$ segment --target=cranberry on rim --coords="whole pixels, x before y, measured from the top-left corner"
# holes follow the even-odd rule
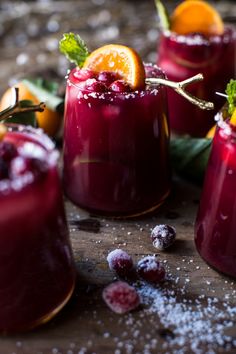
[[[86,89],[92,92],[102,93],[107,91],[107,88],[105,84],[96,80],[97,79],[89,79],[86,81],[85,88]]]
[[[116,80],[119,78],[117,74],[113,72],[105,71],[101,71],[103,72],[98,73],[98,78],[97,76],[98,81],[102,82],[108,87]]]
[[[93,71],[89,69],[82,69],[75,71],[73,74],[74,78],[80,81],[87,81],[85,80],[96,78],[96,73]]]
[[[109,87],[110,90],[117,93],[121,93],[130,92],[132,91],[130,86],[123,80],[117,80],[113,82]]]
[[[10,142],[4,141],[0,143],[0,157],[2,157],[5,161],[9,161],[18,155],[17,148]]]

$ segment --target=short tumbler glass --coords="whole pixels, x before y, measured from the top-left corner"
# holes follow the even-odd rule
[[[0,205],[1,209],[0,218],[0,331],[8,333],[30,329],[48,321],[67,303],[72,294],[75,283],[75,268],[66,220],[63,202],[61,185],[57,169],[58,153],[54,148],[54,144],[41,130],[23,126],[13,125],[8,125],[8,130],[0,144],[8,159],[11,169],[10,178],[0,178]],[[12,152],[13,146],[17,149],[17,156],[9,161],[9,156]],[[23,164],[27,162],[32,164],[30,168]],[[4,161],[1,156],[1,172]]]
[[[144,90],[126,93],[117,93],[111,92],[99,93],[86,90],[75,82],[73,74],[76,69],[70,73],[67,83],[64,134],[64,188],[67,196],[77,205],[99,215],[112,216],[134,216],[150,212],[159,206],[169,194],[170,188],[170,172],[168,148],[169,144],[169,130],[167,114],[166,89],[162,86],[148,87]],[[158,71],[160,77],[164,77],[162,72]]]
[[[214,138],[205,178],[204,186],[202,194],[198,213],[195,226],[195,241],[198,252],[207,263],[219,271],[234,277],[236,277],[236,219],[235,215],[236,209],[236,128],[230,125],[229,121],[223,121],[221,114],[218,114],[218,126]]]

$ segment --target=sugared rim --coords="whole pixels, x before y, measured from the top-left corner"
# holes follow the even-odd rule
[[[212,35],[207,38],[206,36],[200,34],[200,33],[185,35],[179,34],[174,32],[170,30],[165,30],[162,32],[164,36],[169,38],[177,43],[189,45],[200,45],[208,45],[217,43],[221,43],[223,38],[224,43],[225,42],[231,42],[232,40],[236,40],[236,27],[232,25],[227,25],[226,24],[224,33],[221,35]]]
[[[45,155],[48,166],[48,170],[49,169],[56,166],[59,158],[59,152],[55,149],[55,145],[49,137],[44,133],[42,129],[29,126],[20,125],[12,123],[8,123],[4,125],[7,127],[9,133],[20,133],[24,134],[29,137],[29,139],[32,139],[32,143],[37,145],[41,147],[45,151]],[[0,181],[0,193],[5,195],[12,191],[16,192],[21,190],[28,185],[34,182],[33,178],[29,174],[24,175],[20,176],[15,180],[5,179]],[[28,141],[30,144],[30,140]]]
[[[158,94],[158,88],[162,85],[156,85],[151,88],[150,88],[146,84],[146,89],[142,90],[138,90],[129,92],[125,92],[121,93],[109,91],[107,92],[93,92],[89,90],[84,88],[79,84],[74,82],[72,76],[74,71],[76,71],[76,68],[73,69],[68,71],[68,72],[65,78],[67,82],[68,85],[71,85],[79,89],[85,94],[90,97],[95,98],[101,98],[106,99],[118,97],[129,98],[140,97],[144,96],[146,92],[154,94]],[[149,63],[144,63],[144,65],[152,66],[153,68],[159,70],[161,74],[157,77],[165,77],[165,73],[164,72],[160,67],[155,64]]]
[[[220,112],[216,114],[214,119],[215,119],[217,125],[226,136],[231,136],[235,138],[236,138],[236,129],[235,131],[227,118],[226,121],[223,117],[223,114]]]

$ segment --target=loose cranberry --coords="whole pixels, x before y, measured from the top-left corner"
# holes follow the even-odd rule
[[[9,175],[8,169],[8,165],[4,159],[2,158],[0,158],[0,180],[8,178],[8,173]]]
[[[4,141],[0,143],[0,157],[2,157],[5,161],[9,162],[12,159],[17,156],[18,153],[16,148],[15,145],[10,142]]]
[[[110,269],[115,271],[120,277],[127,277],[132,274],[133,266],[133,261],[130,255],[126,252],[121,249],[115,249],[108,254],[107,259],[109,266]]]
[[[155,256],[146,256],[138,262],[137,267],[137,272],[140,277],[148,282],[155,283],[161,282],[164,279],[165,275],[165,270]]]
[[[123,80],[117,80],[113,82],[109,87],[110,90],[114,92],[121,93],[130,92],[132,91],[130,86]]]
[[[118,79],[118,74],[117,74],[113,72],[105,71],[103,71],[98,74],[98,81],[102,82],[108,87],[116,80]]]
[[[87,81],[85,80],[96,78],[96,73],[89,69],[81,69],[79,70],[74,72],[73,76],[78,80],[81,81]]]
[[[40,178],[44,176],[48,169],[47,163],[46,162],[36,158],[28,158],[20,157],[20,156],[15,158],[11,161],[10,170],[10,175],[12,179],[16,178],[28,172],[32,173],[35,179],[36,179]]]
[[[85,88],[90,91],[93,92],[102,93],[107,91],[107,87],[101,82],[100,82],[95,79],[88,79],[86,82]]]
[[[176,231],[174,227],[165,224],[161,224],[156,226],[155,227],[151,233],[151,237],[153,244],[153,246],[157,248],[159,250],[163,250],[169,247],[174,243],[176,236]]]
[[[134,287],[131,286],[127,283],[122,281],[118,281],[109,285],[103,290],[103,294],[102,295],[105,302],[112,311],[118,314],[123,314],[132,310],[138,307],[140,303],[140,301],[139,296]]]

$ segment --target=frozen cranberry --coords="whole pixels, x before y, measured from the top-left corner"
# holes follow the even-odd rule
[[[146,78],[156,78],[161,76],[162,77],[163,77],[163,73],[159,67],[158,69],[158,67],[151,64],[146,64],[145,67],[145,72]]]
[[[163,250],[171,246],[175,240],[176,236],[176,231],[174,227],[165,224],[161,224],[156,226],[155,227],[151,233],[151,237],[153,244],[153,246],[157,248],[159,250]]]
[[[100,93],[105,92],[107,91],[107,87],[101,82],[100,82],[95,79],[88,79],[86,82],[85,88],[90,91],[93,92],[95,92]]]
[[[87,69],[81,69],[79,70],[74,72],[73,76],[78,80],[81,81],[87,81],[85,80],[96,78],[96,73],[91,70]]]
[[[155,256],[146,256],[138,262],[137,267],[137,272],[140,277],[148,282],[155,283],[161,282],[164,279],[165,275],[165,270]]]
[[[16,178],[28,172],[32,173],[35,179],[37,179],[45,175],[46,172],[48,168],[46,162],[36,158],[28,158],[20,157],[20,156],[15,158],[11,161],[10,170],[10,175],[12,179]]]
[[[123,314],[132,310],[138,307],[140,303],[140,301],[139,296],[134,287],[131,286],[127,283],[122,281],[118,281],[109,285],[103,290],[103,294],[102,295],[105,302],[112,311],[118,314]]]
[[[108,87],[116,80],[118,79],[118,74],[117,74],[113,72],[105,71],[103,71],[98,74],[98,81],[102,82]]]
[[[0,143],[0,157],[1,157],[6,161],[8,162],[18,154],[17,150],[14,144],[11,143],[6,141],[4,141]]]
[[[110,90],[114,92],[121,93],[130,92],[132,91],[130,86],[123,80],[117,80],[113,82],[109,87]]]
[[[8,178],[8,166],[6,162],[3,158],[0,157],[0,180],[3,179]]]
[[[131,257],[132,256],[129,256],[127,252],[126,252],[121,249],[115,249],[108,254],[107,259],[109,266],[110,269],[115,271],[120,277],[124,277],[128,276],[132,273],[133,267],[133,261]]]

